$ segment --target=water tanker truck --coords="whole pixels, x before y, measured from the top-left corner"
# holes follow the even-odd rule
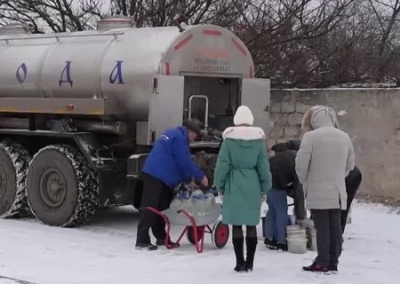
[[[140,207],[142,187],[141,169],[153,143],[166,129],[180,125],[187,119],[198,118],[204,123],[204,133],[213,133],[231,125],[236,108],[242,104],[249,106],[254,113],[256,125],[267,130],[269,124],[270,80],[254,78],[254,66],[252,57],[245,45],[238,37],[228,30],[214,25],[178,26],[149,28],[136,28],[129,17],[116,16],[100,20],[96,31],[75,32],[52,34],[32,34],[24,25],[12,24],[0,28],[0,217],[14,217],[32,213],[42,223],[53,226],[69,227],[83,224],[99,208],[128,205]],[[219,143],[205,134],[206,139],[190,144],[193,158],[206,172],[211,180]]]

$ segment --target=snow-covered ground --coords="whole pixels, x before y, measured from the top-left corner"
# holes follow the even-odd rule
[[[345,237],[344,250],[339,268],[340,272],[336,275],[318,275],[302,272],[300,267],[310,264],[316,252],[299,255],[269,251],[260,242],[256,256],[254,273],[238,274],[233,272],[234,256],[231,242],[222,250],[215,249],[211,244],[210,238],[206,239],[205,251],[201,254],[196,253],[193,246],[184,240],[181,248],[169,251],[163,248],[156,251],[138,251],[134,249],[138,213],[129,207],[100,211],[88,225],[79,228],[67,229],[45,226],[33,219],[17,220],[0,220],[0,284],[111,284],[140,283],[153,284],[206,283],[233,284],[245,281],[249,283],[306,284],[335,284],[398,283],[398,268],[400,257],[400,216],[394,212],[388,212],[389,208],[379,205],[355,203],[352,210],[352,223],[348,227]],[[175,227],[174,233],[175,237],[180,229]]]

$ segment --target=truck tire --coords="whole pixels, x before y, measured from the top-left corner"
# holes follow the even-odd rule
[[[0,217],[4,218],[9,217],[16,217],[30,213],[30,211],[27,200],[26,189],[26,185],[25,183],[29,164],[31,157],[26,149],[19,144],[7,141],[0,142]]]
[[[98,181],[97,174],[89,165],[86,159],[75,148],[68,145],[50,145],[40,150],[33,158],[29,167],[27,179],[27,192],[28,202],[33,213],[38,220],[47,225],[65,227],[72,227],[84,224],[96,210],[98,206]]]

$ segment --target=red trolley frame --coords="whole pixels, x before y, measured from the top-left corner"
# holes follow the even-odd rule
[[[144,209],[152,212],[158,215],[163,218],[166,224],[166,235],[165,244],[164,244],[167,249],[173,249],[179,247],[179,243],[182,239],[185,234],[186,234],[190,242],[195,245],[196,250],[198,253],[202,253],[204,249],[204,239],[205,233],[209,233],[212,235],[212,239],[214,246],[220,249],[224,247],[228,241],[229,237],[229,226],[224,224],[220,221],[217,221],[212,228],[208,225],[198,226],[197,225],[194,218],[185,210],[178,210],[177,213],[180,214],[184,214],[189,220],[192,226],[186,226],[181,233],[174,245],[169,245],[169,238],[171,229],[171,225],[170,221],[166,215],[158,210],[152,207],[145,207]]]

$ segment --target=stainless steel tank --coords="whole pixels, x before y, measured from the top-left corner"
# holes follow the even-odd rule
[[[145,119],[148,112],[149,102],[148,96],[152,89],[152,78],[155,74],[174,75],[205,75],[216,74],[246,78],[253,77],[253,60],[246,46],[231,32],[221,27],[210,25],[187,26],[182,34],[177,27],[135,28],[131,22],[125,21],[131,26],[124,28],[107,30],[107,24],[103,24],[101,30],[93,31],[53,34],[16,34],[0,36],[0,112],[31,112],[62,113],[57,102],[67,103],[70,101],[76,104],[80,102],[106,103],[117,102],[117,106],[109,112],[134,113],[138,119]],[[88,108],[88,114],[95,114],[94,110]],[[80,108],[81,114],[85,114],[84,106]],[[123,20],[115,23],[123,24]]]

